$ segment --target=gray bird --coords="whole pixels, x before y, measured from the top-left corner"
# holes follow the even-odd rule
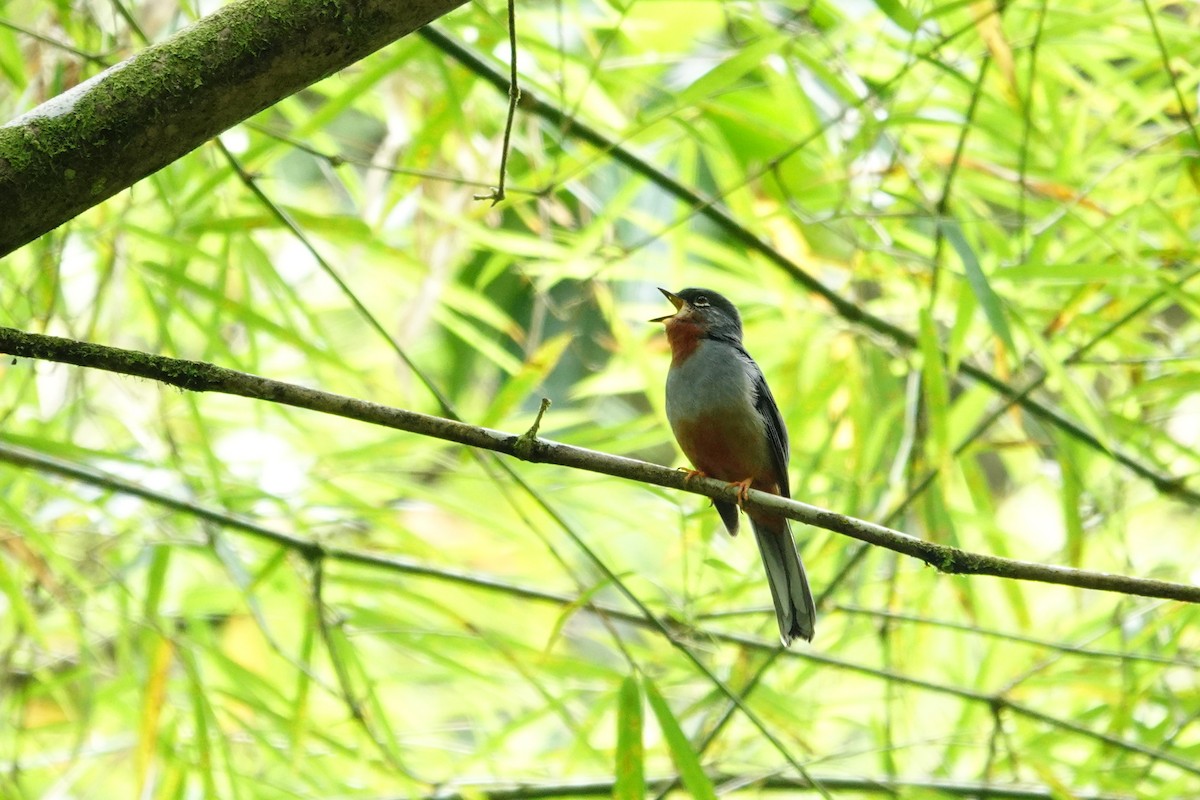
[[[736,307],[722,295],[706,289],[688,288],[676,294],[660,288],[677,312],[651,321],[664,322],[672,357],[666,385],[666,412],[676,439],[697,473],[739,486],[742,500],[750,488],[790,498],[788,473],[789,443],[783,420],[761,370],[742,346],[742,323]],[[748,510],[775,606],[782,643],[787,647],[795,636],[812,641],[815,621],[815,605],[787,518]],[[713,502],[731,536],[738,532],[738,504],[717,500]]]

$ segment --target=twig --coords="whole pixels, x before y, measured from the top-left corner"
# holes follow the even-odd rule
[[[542,397],[540,406],[534,421],[528,430],[518,438],[514,446],[514,455],[525,461],[536,461],[540,460],[539,440],[537,436],[544,414],[552,404],[549,398]]]
[[[477,200],[490,200],[493,207],[505,198],[505,190],[507,163],[510,149],[511,132],[514,121],[516,108],[521,96],[521,92],[518,84],[516,24],[515,19],[515,0],[508,0],[508,26],[510,49],[510,75],[507,92],[508,96],[508,108],[503,138],[498,183],[488,194],[473,196]]]

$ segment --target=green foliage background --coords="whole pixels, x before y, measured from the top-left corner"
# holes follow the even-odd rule
[[[541,396],[553,399],[542,436],[662,463],[681,464],[661,411],[666,345],[648,318],[668,312],[655,287],[711,286],[743,308],[748,348],[765,370],[790,428],[795,497],[976,552],[1196,583],[1200,384],[1196,371],[1200,145],[1196,124],[1200,5],[1168,2],[734,3],[671,0],[592,4],[563,1],[517,9],[522,90],[612,138],[602,149],[522,106],[514,125],[507,201],[476,201],[496,179],[506,99],[456,47],[505,74],[509,47],[502,7],[472,5],[276,106],[0,263],[0,325],[194,359],[518,433],[529,427]],[[429,439],[238,398],[196,395],[96,371],[7,359],[0,367],[0,460],[21,448],[97,472],[88,482],[13,463],[0,464],[0,795],[7,797],[384,797],[517,784],[512,797],[588,778],[640,797],[645,779],[681,775],[687,794],[783,792],[765,778],[798,777],[789,758],[851,797],[878,793],[874,780],[909,781],[901,796],[937,796],[939,780],[1033,784],[1043,796],[1183,797],[1200,793],[1196,609],[1179,604],[988,578],[956,578],[821,530],[797,529],[822,609],[815,641],[781,654],[752,543],[728,539],[703,500],[582,472],[506,461]],[[9,119],[189,23],[202,9],[162,0],[126,5],[15,1],[0,5],[0,118]],[[180,509],[128,496],[132,485],[354,552],[397,557],[389,566],[310,559]],[[959,370],[967,362],[1032,395],[1094,436],[1094,444],[1018,409]],[[665,183],[630,168],[630,155],[713,202],[766,246],[756,252]],[[654,613],[671,619],[682,648],[650,625],[586,608],[635,609],[578,545],[581,541]],[[848,300],[838,310],[779,265],[786,261]],[[862,310],[916,335],[911,347],[860,324]],[[1140,478],[1113,454],[1178,482]]]

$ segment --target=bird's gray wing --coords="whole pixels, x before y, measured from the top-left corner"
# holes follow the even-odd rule
[[[789,448],[788,434],[779,409],[761,370],[749,355],[743,349],[742,353],[751,369],[751,380],[754,392],[755,408],[765,421],[766,432],[773,465],[779,478],[780,494],[784,497],[790,497],[790,492],[788,472]]]

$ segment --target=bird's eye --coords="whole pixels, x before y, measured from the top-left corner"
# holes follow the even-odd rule
[[[697,297],[694,305],[698,307],[707,307],[710,305],[709,300],[706,296],[700,295],[702,296]]]

